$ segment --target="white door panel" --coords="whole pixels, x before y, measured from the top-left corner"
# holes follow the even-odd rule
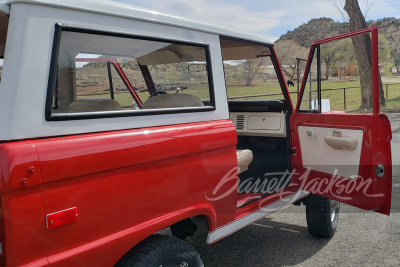
[[[359,172],[360,158],[363,141],[363,130],[355,130],[332,128],[299,126],[298,129],[301,147],[303,166],[306,168],[310,167],[311,169],[332,175],[337,169],[337,175],[347,178],[356,179]]]

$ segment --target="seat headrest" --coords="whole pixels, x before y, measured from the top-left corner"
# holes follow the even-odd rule
[[[85,98],[79,99],[73,102],[69,105],[69,113],[86,112],[107,111],[123,110],[122,109],[120,105],[117,101],[116,101],[112,99],[100,97],[89,97]]]
[[[153,109],[168,108],[191,107],[203,107],[204,103],[197,97],[189,94],[174,93],[172,94],[163,94],[152,97],[146,100],[143,104],[142,109]]]

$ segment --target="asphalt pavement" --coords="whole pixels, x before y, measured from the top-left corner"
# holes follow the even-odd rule
[[[338,228],[333,238],[329,239],[322,239],[311,236],[307,230],[305,211],[305,206],[293,206],[262,219],[222,240],[211,246],[197,246],[196,248],[201,255],[206,267],[217,266],[247,266],[251,267],[266,266],[400,266],[400,114],[387,114],[391,121],[393,136],[392,145],[393,171],[393,186],[391,215],[387,216],[369,211],[365,211],[346,205],[342,204],[341,209]]]

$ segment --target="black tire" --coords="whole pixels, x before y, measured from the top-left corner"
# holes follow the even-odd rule
[[[325,238],[329,238],[333,237],[338,225],[339,213],[340,207],[340,203],[336,201],[327,198],[312,194],[307,197],[306,204],[306,214],[308,230],[310,234],[316,236]]]
[[[123,256],[114,267],[160,267],[158,266],[167,267],[197,267],[204,266],[201,257],[193,247],[189,243],[171,236],[152,235],[140,243]]]

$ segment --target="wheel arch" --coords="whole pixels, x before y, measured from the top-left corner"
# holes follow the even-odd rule
[[[207,234],[209,230],[215,228],[216,222],[216,213],[212,206],[208,204],[204,204],[202,205],[198,205],[195,207],[193,206],[176,211],[171,212],[143,223],[134,227],[136,229],[131,232],[120,242],[124,244],[123,249],[120,249],[116,255],[115,262],[117,262],[127,253],[134,247],[147,238],[155,234],[164,229],[172,226],[189,219],[200,228],[202,223],[206,222],[206,229],[202,229],[202,235]]]

